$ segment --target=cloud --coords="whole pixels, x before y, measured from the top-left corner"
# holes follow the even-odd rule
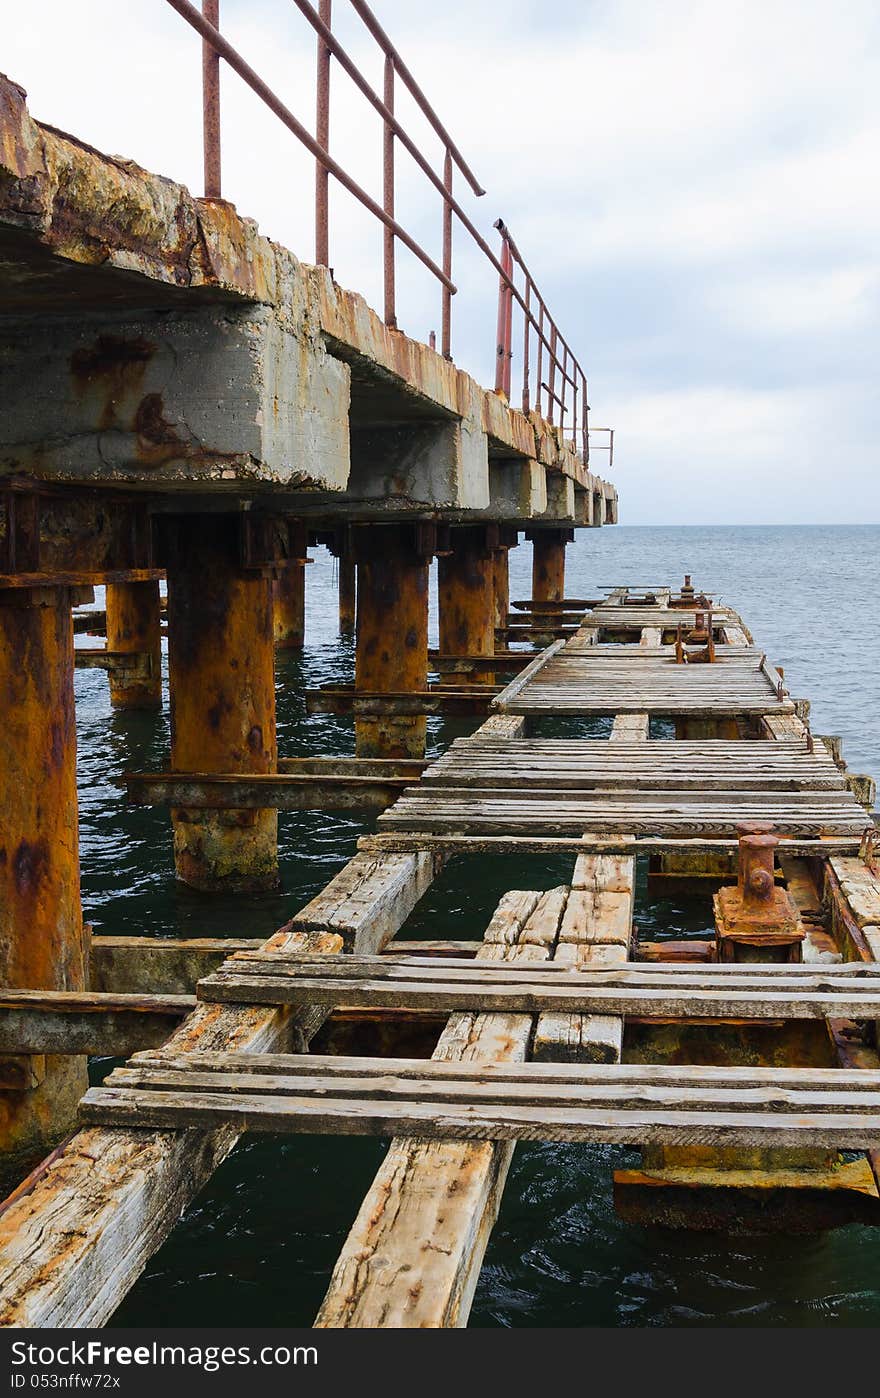
[[[588,373],[595,421],[614,421],[623,520],[704,520],[775,518],[880,520],[880,472],[876,471],[877,401],[873,370],[879,321],[880,186],[872,176],[880,140],[880,11],[873,0],[850,0],[831,15],[825,0],[741,0],[735,7],[698,0],[557,0],[446,0],[442,8],[408,0],[374,0],[376,11],[489,192],[479,201],[462,191],[462,200],[490,241],[493,218],[503,214]],[[200,189],[199,41],[169,6],[150,0],[41,1],[5,27],[3,67],[28,88],[34,114]],[[223,85],[224,192],[306,260],[313,254],[312,164],[295,140],[231,73]],[[223,24],[233,41],[308,125],[314,112],[314,36],[289,0],[222,0]],[[492,379],[495,277],[459,229],[456,233],[455,358],[484,381]],[[343,192],[332,198],[332,261],[340,280],[381,306],[379,229]],[[381,190],[378,119],[336,70],[331,147],[372,194]],[[435,256],[440,249],[440,208],[421,174],[399,160],[398,216]],[[406,253],[398,267],[401,323],[419,337],[439,326],[439,288]],[[335,24],[377,87],[382,63],[346,0],[335,0]],[[403,93],[398,112],[439,159],[439,150]]]

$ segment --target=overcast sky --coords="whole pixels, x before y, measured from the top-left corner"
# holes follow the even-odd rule
[[[617,428],[615,467],[623,523],[879,522],[877,339],[880,317],[880,9],[875,0],[663,0],[374,0],[374,8],[488,191],[481,200],[461,198],[486,235],[500,214],[510,226],[550,306],[589,374],[592,422]],[[0,68],[27,88],[33,115],[201,191],[199,40],[163,0],[33,0],[5,16]],[[224,194],[306,261],[313,257],[313,172],[294,140],[230,72],[224,79]],[[221,0],[226,33],[301,119],[313,124],[315,38],[291,0]],[[455,265],[454,350],[457,361],[488,383],[492,377],[496,286],[491,271],[463,245]],[[340,192],[331,205],[331,259],[338,279],[380,305],[378,228]],[[330,150],[379,196],[379,121],[337,70]],[[400,271],[401,327],[422,339],[439,324],[439,297],[430,277],[403,254]],[[422,176],[405,171],[401,157],[397,215],[418,238],[439,253],[440,208]],[[378,86],[382,84],[374,47],[345,0],[333,0],[341,33]],[[402,98],[399,114],[418,131],[416,118]]]

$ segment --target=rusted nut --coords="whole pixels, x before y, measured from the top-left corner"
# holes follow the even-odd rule
[[[762,868],[754,868],[749,871],[747,879],[747,886],[750,893],[759,898],[765,899],[769,897],[774,887],[774,880],[767,870]]]

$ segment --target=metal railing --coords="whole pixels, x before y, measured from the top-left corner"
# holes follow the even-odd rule
[[[589,437],[591,441],[591,451],[607,451],[608,455],[608,467],[610,470],[613,465],[614,443],[614,429],[607,427],[589,427]],[[603,434],[606,438],[606,441],[593,444],[592,441],[593,435]]]
[[[495,389],[510,400],[514,309],[517,305],[523,325],[522,406],[526,414],[534,408],[552,424],[557,424],[586,462],[589,451],[587,385],[585,373],[554,320],[510,234],[500,219],[495,226],[501,234],[501,257],[497,257],[456,197],[453,180],[456,170],[477,197],[485,192],[402,58],[364,0],[347,0],[385,57],[382,95],[376,92],[332,30],[332,0],[291,0],[317,35],[317,104],[314,136],[220,32],[220,0],[202,0],[201,12],[188,0],[166,1],[202,37],[204,172],[205,197],[222,198],[220,103],[220,60],[225,61],[315,157],[315,263],[330,266],[329,184],[331,176],[383,225],[384,323],[396,329],[396,244],[405,246],[441,284],[441,353],[452,359],[453,233],[456,218],[499,277]],[[331,72],[334,59],[380,116],[382,124],[383,168],[381,203],[360,186],[330,153]],[[442,197],[441,264],[398,221],[395,204],[395,155],[399,143]],[[394,114],[396,83],[403,83],[445,150],[442,171],[437,171]]]

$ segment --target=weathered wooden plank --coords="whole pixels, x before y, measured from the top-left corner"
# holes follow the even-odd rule
[[[412,784],[413,776],[329,775],[303,773],[233,774],[159,772],[155,773],[126,773],[124,780],[128,802],[142,806],[164,805],[198,809],[270,809],[299,811],[312,810],[385,810]]]
[[[511,1143],[462,1143],[445,1140],[431,1142],[396,1137],[365,1199],[341,1252],[316,1321],[317,1328],[359,1327],[410,1328],[463,1326],[466,1322],[487,1243],[497,1213],[513,1150]],[[428,1067],[443,1073],[468,1064],[524,1060],[533,1023],[528,1016],[476,1016],[465,1014],[450,1018]],[[540,898],[536,892],[512,892],[504,896],[493,915],[479,957],[534,959],[545,955],[542,947],[521,944],[520,937]]]
[[[110,993],[149,993],[184,995],[191,994],[198,979],[219,967],[227,957],[237,951],[256,950],[264,944],[262,939],[204,938],[179,939],[154,936],[93,936],[90,943],[89,960],[90,967],[89,982],[92,991]]]
[[[516,1076],[499,1076],[494,1062],[464,1064],[465,1071],[443,1076],[396,1073],[396,1059],[385,1059],[377,1071],[341,1072],[335,1062],[330,1072],[325,1057],[311,1058],[312,1071],[287,1071],[288,1064],[270,1072],[259,1066],[256,1072],[248,1063],[234,1064],[225,1054],[199,1065],[178,1057],[172,1064],[157,1055],[151,1061],[134,1059],[114,1072],[88,1096],[90,1105],[102,1102],[104,1088],[117,1102],[129,1096],[134,1106],[147,1093],[192,1095],[215,1094],[250,1100],[318,1097],[366,1104],[373,1101],[392,1107],[418,1099],[439,1104],[488,1106],[499,1112],[525,1106],[545,1108],[605,1106],[624,1111],[653,1105],[660,1110],[702,1111],[725,1108],[735,1113],[772,1108],[781,1112],[880,1113],[880,1082],[851,1081],[864,1076],[853,1072],[849,1083],[813,1081],[810,1085],[773,1080],[760,1083],[724,1079],[710,1083],[697,1075],[672,1082],[617,1078],[612,1069],[604,1076],[593,1080],[560,1072],[551,1078],[535,1074],[526,1064]]]
[[[500,713],[507,711],[510,701],[522,692],[540,670],[547,665],[562,648],[564,644],[564,640],[557,640],[532,660],[520,674],[493,699],[491,708]]]
[[[250,1053],[216,1050],[182,1052],[168,1045],[161,1049],[139,1053],[118,1072],[145,1082],[149,1073],[170,1071],[204,1074],[240,1074],[256,1080],[277,1076],[287,1080],[320,1079],[325,1086],[329,1080],[367,1080],[382,1085],[387,1080],[418,1082],[429,1093],[437,1082],[548,1085],[570,1086],[577,1089],[650,1086],[730,1090],[781,1088],[793,1092],[811,1093],[848,1092],[880,1093],[880,1068],[767,1066],[755,1064],[719,1065],[657,1063],[568,1064],[455,1053],[422,1058],[278,1052]],[[529,956],[529,963],[542,960]]]
[[[134,1091],[106,1087],[91,1089],[81,1104],[84,1116],[162,1128],[186,1123],[203,1129],[219,1122],[241,1131],[301,1134],[327,1133],[498,1141],[532,1140],[630,1145],[667,1144],[721,1148],[796,1148],[863,1149],[880,1147],[880,1110],[836,1109],[780,1111],[775,1092],[768,1110],[734,1110],[729,1103],[716,1109],[642,1107],[630,1109],[576,1106],[544,1107],[467,1103],[457,1107],[422,1098],[399,1102],[363,1098],[337,1099],[324,1096],[268,1096],[213,1093]]]
[[[390,855],[357,854],[286,926],[285,931],[330,931],[342,935],[346,949],[365,950],[371,946],[381,946],[401,927],[433,880],[439,866],[432,855],[424,853]]]
[[[0,1214],[0,1325],[44,1327],[95,1326],[107,1320],[195,1195],[235,1143],[238,1133],[218,1122],[210,1131],[154,1132],[91,1129],[79,1132],[29,1193]],[[401,859],[358,856],[331,884],[333,891],[327,900],[316,899],[300,915],[314,930],[296,928],[297,919],[270,941],[272,949],[306,946],[329,956],[343,950],[343,937],[325,927],[333,920],[360,950],[378,950],[399,928],[434,875],[434,857],[406,855]],[[184,1052],[199,1049],[244,1049],[255,1054],[290,1044],[293,1036],[306,1043],[324,1020],[325,1010],[309,1008],[295,1014],[273,1008],[200,1005],[169,1041],[169,1047]],[[346,886],[355,904],[349,914],[344,907]]]
[[[163,1043],[179,1022],[195,1008],[196,1001],[193,995],[153,994],[112,994],[2,989],[0,993],[0,1053],[23,1054],[78,1054],[119,1057]]]
[[[384,832],[358,839],[358,849],[367,854],[429,852],[446,855],[520,854],[527,850],[533,854],[554,854],[587,851],[594,854],[684,854],[688,853],[737,854],[738,840],[731,838],[687,834],[635,837],[626,834],[602,836],[569,835],[465,834],[453,831],[437,835],[412,831],[400,833]],[[835,855],[852,855],[857,853],[861,843],[861,834],[848,836],[806,836],[784,835],[785,852],[793,855],[829,858]]]
[[[599,983],[601,971],[591,975],[585,966],[569,978],[555,977],[540,985],[526,979],[514,984],[501,981],[488,985],[474,981],[419,979],[396,983],[382,975],[346,980],[308,975],[220,973],[199,983],[200,998],[221,1003],[345,1006],[371,1008],[404,1008],[451,1012],[459,1010],[535,1014],[547,1010],[564,1012],[686,1018],[808,1019],[829,1017],[861,1019],[880,1019],[880,986],[874,992],[852,983],[839,991],[792,989],[739,990],[723,986],[709,988],[659,985],[645,988]]]
[[[28,1193],[11,1204],[0,1216],[0,1326],[60,1328],[101,1325],[108,1319],[192,1199],[235,1144],[237,1132],[218,1119],[208,1131],[153,1131],[91,1128],[78,1132]],[[237,1050],[258,1053],[288,1046],[294,1033],[308,1039],[324,1019],[323,1011],[306,1010],[301,1017],[259,1007],[198,1006],[165,1045],[172,1051]],[[311,936],[281,934],[270,941],[274,947],[306,946],[332,955],[343,948],[340,937],[319,933]]]

